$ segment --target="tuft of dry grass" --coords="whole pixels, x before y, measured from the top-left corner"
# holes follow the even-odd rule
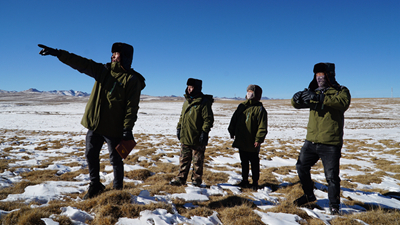
[[[276,178],[274,174],[273,173],[281,174],[282,175],[286,175],[290,173],[293,169],[293,167],[268,167],[270,168],[261,169],[260,172],[259,184],[261,187],[265,187],[266,186],[270,188],[274,191],[277,190],[280,183]],[[290,180],[288,179],[284,178],[286,179],[284,180]]]
[[[209,171],[211,170],[205,169],[204,168],[203,177],[203,183],[207,184],[208,185],[216,185],[220,183],[225,183],[227,182],[229,178],[228,174],[224,173],[219,173]]]
[[[373,175],[375,174],[364,174],[366,175],[349,176],[345,176],[353,182],[361,183],[363,184],[380,183],[382,182],[382,179],[378,176]]]
[[[391,210],[389,211],[378,208],[373,210],[366,213],[349,214],[339,217],[336,218],[329,222],[333,225],[350,224],[400,224],[400,211],[398,210]],[[365,223],[362,223],[356,220],[360,220],[364,222]]]
[[[165,209],[172,214],[172,208],[168,205],[161,203],[144,205],[130,204],[124,203],[126,204],[118,205],[111,204],[101,205],[97,206],[93,211],[95,212],[96,216],[93,221],[86,221],[91,225],[112,225],[116,223],[120,217],[135,218],[139,217],[141,211],[148,210],[155,210],[161,208]]]
[[[244,204],[236,206],[224,208],[220,211],[218,216],[221,221],[224,225],[236,225],[240,224],[253,225],[261,225],[265,224],[261,221],[260,215],[259,217],[254,211],[251,204]]]
[[[65,207],[67,205],[64,203],[55,203],[57,204],[52,204],[48,206],[38,207],[33,208],[28,205],[24,205],[18,209],[20,210],[12,211],[2,218],[2,224],[5,225],[45,225],[44,221],[41,220],[41,218],[47,218],[54,214],[61,214],[61,207]],[[64,216],[57,216],[53,219],[61,225],[72,225],[72,221],[68,218]]]
[[[45,218],[50,216],[51,214],[47,212],[38,209],[34,210],[27,206],[25,206],[16,211],[14,211],[8,214],[3,218],[2,219],[2,224],[9,225],[21,224],[32,225],[44,225],[45,223],[41,219],[41,218]]]
[[[346,188],[353,189],[357,188],[358,185],[353,183],[352,184],[350,180],[342,180],[340,184],[341,184],[341,188]]]
[[[2,173],[7,169],[9,169],[9,165],[10,163],[14,163],[16,161],[14,160],[4,159],[0,159],[0,172]]]
[[[187,218],[191,218],[193,216],[208,217],[210,216],[215,212],[207,207],[202,206],[190,210],[186,210],[186,212],[182,212],[178,211],[181,215],[187,217]]]
[[[148,168],[151,172],[156,173],[177,173],[179,166],[174,164],[170,163],[157,162],[155,166]]]
[[[24,179],[37,183],[41,183],[47,181],[56,181],[60,180],[59,177],[58,175],[57,177],[57,170],[38,170],[34,171],[23,173],[21,175]]]
[[[101,205],[119,205],[128,204],[131,202],[132,196],[131,194],[125,191],[117,190],[113,191],[111,191],[106,193],[103,195],[101,195],[98,201],[98,204]]]
[[[0,202],[0,210],[8,211],[12,211],[12,210],[21,208],[22,207],[26,206],[26,204],[21,202],[15,202],[4,201]]]
[[[145,180],[149,177],[151,176],[151,171],[146,169],[141,169],[139,170],[135,170],[129,171],[124,174],[127,178],[135,180],[140,180],[144,181]]]

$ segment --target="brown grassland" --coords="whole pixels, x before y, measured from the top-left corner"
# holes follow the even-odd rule
[[[173,210],[170,204],[162,203],[142,205],[132,203],[132,196],[137,196],[141,190],[148,190],[152,196],[166,194],[185,193],[184,187],[177,187],[168,185],[169,181],[177,174],[178,166],[174,164],[161,162],[161,158],[179,155],[179,150],[174,153],[156,153],[157,149],[162,148],[179,149],[179,143],[173,135],[161,135],[135,134],[135,138],[138,142],[136,154],[130,154],[124,164],[139,165],[147,169],[129,171],[124,174],[129,179],[144,181],[140,184],[126,183],[124,189],[119,191],[112,189],[112,184],[106,186],[105,192],[101,195],[92,199],[83,201],[76,201],[77,197],[82,198],[85,193],[70,194],[61,201],[54,201],[42,207],[33,207],[36,203],[26,204],[19,202],[0,202],[0,210],[13,211],[1,218],[2,224],[45,224],[40,218],[47,218],[51,215],[61,225],[69,225],[74,223],[66,216],[59,216],[61,207],[71,206],[96,215],[94,220],[85,222],[91,225],[106,225],[115,224],[120,217],[137,218],[141,211],[162,208],[173,214]],[[83,137],[84,133],[17,130],[1,129],[0,134],[0,144],[9,143],[8,147],[1,147],[0,168],[1,173],[7,170],[13,172],[16,168],[8,165],[31,157],[27,151],[23,159],[17,159],[12,156],[16,150],[33,145],[36,151],[45,151],[59,149],[68,146],[76,148],[75,152],[52,157],[38,165],[30,168],[46,168],[55,161],[64,160],[70,157],[77,157],[84,158],[85,143]],[[392,140],[383,139],[375,142],[345,138],[346,153],[342,155],[342,159],[355,159],[367,161],[373,164],[374,168],[367,168],[354,164],[341,165],[342,170],[352,170],[364,172],[363,175],[349,176],[344,176],[341,184],[343,188],[356,189],[358,183],[364,184],[381,183],[384,176],[400,180],[400,164],[372,155],[387,154],[400,158],[400,143]],[[218,217],[223,224],[264,224],[261,219],[253,210],[257,208],[250,198],[251,190],[246,189],[240,194],[235,194],[227,190],[227,196],[210,196],[210,200],[205,202],[193,202],[200,207],[188,209],[182,206],[187,202],[181,199],[173,199],[173,203],[179,214],[189,218],[194,215],[205,217],[212,215],[214,211],[218,212]],[[303,194],[297,176],[287,176],[283,181],[279,181],[274,174],[287,175],[296,173],[295,165],[289,166],[262,168],[259,186],[271,188],[274,195],[280,197],[279,204],[268,210],[256,209],[263,212],[277,212],[295,214],[303,219],[299,224],[325,224],[321,220],[311,217],[305,212],[292,204],[293,200]],[[329,221],[331,225],[342,224],[362,224],[360,220],[368,224],[400,224],[400,214],[399,210],[381,208],[341,196],[345,205],[357,205],[367,208],[366,212],[343,215]],[[367,100],[361,99],[353,101],[351,107],[361,111],[368,111],[368,118],[363,114],[346,119],[350,121],[348,129],[356,129],[364,127],[395,126],[400,125],[400,120],[375,116],[376,113],[394,105],[400,103],[400,99],[382,99],[379,105]],[[27,186],[38,184],[48,181],[76,181],[74,178],[81,174],[88,174],[87,167],[79,170],[58,175],[56,170],[32,170],[28,172],[21,173],[22,181],[0,190],[0,199],[5,199],[8,195],[22,193]],[[214,167],[212,172],[208,166],[212,162],[212,157],[232,155],[238,151],[231,147],[232,141],[222,140],[212,138],[206,152],[204,177],[203,181],[209,186],[228,182],[228,175],[222,172],[232,170],[223,166]],[[296,159],[303,139],[289,140],[272,140],[267,137],[261,155],[262,159],[269,160],[273,157],[279,157],[285,159]],[[59,139],[44,139],[39,142],[32,143],[31,139],[37,136],[50,136],[59,135]],[[271,107],[281,107],[278,105],[289,105],[288,100],[269,100]],[[311,169],[314,174],[323,174],[323,166],[320,162]],[[377,188],[360,191],[375,192],[385,195],[389,191]],[[237,104],[236,101],[225,101],[223,107],[231,107],[233,111]],[[101,163],[102,170],[110,163],[104,159]],[[72,162],[66,166],[79,166],[78,162]],[[310,204],[308,208],[318,208],[317,204]],[[229,165],[240,170],[240,164]],[[101,158],[108,159],[108,154],[103,154]],[[288,182],[287,186],[281,186],[281,182]],[[370,123],[366,122],[371,118],[375,119]],[[375,154],[364,154],[371,151]],[[361,119],[364,123],[357,123]],[[152,141],[157,138],[157,142]]]

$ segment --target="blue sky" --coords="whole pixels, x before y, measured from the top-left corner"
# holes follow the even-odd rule
[[[71,90],[90,92],[94,83],[93,79],[70,68],[51,56],[40,56],[38,43],[65,50],[102,63],[110,62],[112,42],[127,42],[135,47],[133,67],[145,77],[147,86],[142,93],[156,96],[183,95],[187,78],[191,77],[203,80],[203,93],[221,97],[244,97],[248,84],[259,84],[263,89],[263,97],[290,99],[295,92],[306,88],[313,77],[312,70],[314,64],[320,62],[332,62],[336,64],[337,81],[350,89],[353,98],[378,97],[391,97],[393,88],[393,97],[400,97],[400,0],[355,0],[317,1],[283,0],[279,1],[193,0],[184,0],[80,1],[27,1],[14,0],[0,2],[1,48],[0,63],[1,68],[0,90],[19,91],[35,88],[43,91],[58,90]]]

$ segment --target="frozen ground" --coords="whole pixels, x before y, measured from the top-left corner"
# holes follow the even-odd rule
[[[28,136],[24,143],[18,143],[7,141],[0,142],[0,156],[3,160],[7,157],[15,161],[9,165],[13,172],[6,170],[0,174],[0,188],[9,186],[22,180],[20,174],[32,170],[30,167],[37,166],[50,157],[63,154],[67,155],[80,150],[76,147],[71,146],[43,151],[35,151],[40,142],[68,138],[76,140],[84,140],[86,130],[79,124],[85,107],[85,98],[64,97],[61,99],[37,96],[12,98],[0,96],[0,136],[4,141],[16,135],[20,135],[22,131],[42,131]],[[382,145],[381,140],[400,142],[400,104],[398,99],[354,99],[351,107],[345,114],[346,119],[345,140],[361,140],[372,146]],[[263,102],[268,112],[269,128],[267,139],[273,141],[263,145],[263,148],[281,147],[281,143],[287,141],[300,148],[305,137],[308,118],[308,110],[297,110],[290,106],[290,100],[267,100]],[[146,96],[141,100],[138,120],[133,132],[137,134],[174,136],[182,105],[182,100],[161,101],[155,97]],[[0,201],[13,201],[22,200],[27,203],[34,202],[42,206],[52,200],[63,200],[68,193],[81,193],[86,191],[88,186],[88,174],[82,174],[72,182],[50,181],[37,185],[27,187],[24,193],[10,195]],[[199,201],[207,201],[211,195],[226,195],[227,191],[240,195],[241,189],[233,185],[240,180],[240,171],[234,169],[227,171],[229,178],[227,183],[198,188],[188,184],[184,193],[152,196],[145,189],[137,196],[133,196],[133,202],[144,204],[160,201],[167,202],[174,198],[186,199],[188,207],[194,207],[190,202]],[[172,214],[163,209],[151,211],[142,211],[139,218],[120,218],[117,224],[147,224],[151,221],[155,224],[220,224],[217,213],[207,218],[194,216],[189,219],[180,215],[177,211]],[[302,219],[292,214],[264,212],[260,210],[272,207],[278,202],[279,197],[268,188],[252,193],[251,200],[258,205],[259,210],[255,210],[265,224],[298,224]],[[221,142],[228,139],[227,128],[232,114],[239,102],[218,99],[213,105],[215,124],[210,134],[210,141],[217,140]],[[378,193],[353,190],[342,188],[342,195],[361,202],[377,205],[384,208],[400,209],[400,201],[394,197],[385,196]],[[324,175],[320,174],[313,174],[313,178],[317,183],[316,195],[320,209],[303,208],[309,215],[326,222],[334,218],[328,214],[328,204]],[[367,150],[365,159],[342,159],[341,164],[355,164],[371,170],[378,170],[367,155],[391,161],[398,166],[400,159],[395,155],[385,154],[380,150],[378,154]],[[85,159],[72,157],[57,161],[42,170],[57,170],[61,174],[76,170],[86,166]],[[359,189],[380,189],[396,193],[400,193],[400,181],[389,176],[384,176],[381,183],[362,184],[357,183]],[[65,207],[62,214],[68,216],[78,224],[84,224],[84,220],[91,220],[95,215],[70,207]],[[271,157],[271,160],[261,160],[261,167],[294,166],[297,155],[290,158]],[[211,171],[213,166],[234,164],[240,162],[238,154],[214,157],[212,162],[206,165]],[[349,206],[342,202],[341,209],[343,213],[352,213],[365,211],[363,207]],[[346,176],[354,176],[366,173],[351,168],[341,171],[341,179],[346,181]],[[102,176],[106,185],[113,180],[111,167],[107,167]],[[178,153],[180,148],[168,146],[160,147],[159,151]],[[138,165],[125,164],[125,171],[143,168]],[[176,164],[180,163],[178,157],[159,159]],[[12,158],[4,153],[3,149],[13,146]],[[64,166],[65,162],[78,162],[79,166],[74,167]],[[47,224],[57,224],[50,217],[42,220]],[[48,131],[59,131],[67,133],[51,135]],[[345,144],[342,152],[352,154]],[[283,180],[284,176],[276,173],[277,180]],[[0,210],[0,218],[9,212]],[[67,132],[76,132],[81,134],[72,136]],[[125,182],[141,182],[125,178]],[[384,151],[394,150],[384,146]],[[297,176],[295,172],[286,176]],[[106,149],[101,154],[108,154]]]

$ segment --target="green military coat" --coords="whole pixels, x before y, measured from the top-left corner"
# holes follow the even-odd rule
[[[184,102],[178,124],[177,125],[177,129],[180,129],[180,142],[185,145],[191,146],[196,145],[200,145],[199,141],[200,135],[202,131],[208,133],[211,129],[213,127],[214,117],[212,109],[213,98],[212,95],[205,95],[201,94],[199,97],[192,99],[187,95],[185,94],[186,101]]]
[[[255,148],[254,142],[263,143],[268,132],[268,119],[267,112],[263,106],[262,102],[251,100],[247,100],[238,106],[231,119],[228,129],[230,135],[235,137],[234,141],[232,146],[244,151],[255,152],[259,151],[259,148]]]
[[[122,69],[119,63],[115,62],[106,64],[97,63],[91,60],[76,55],[60,49],[59,60],[75,69],[96,79],[90,97],[86,106],[85,112],[81,122],[83,126],[102,135],[113,137],[122,137],[123,129],[132,130],[137,119],[141,90],[146,86],[142,75],[132,69],[127,72]]]
[[[350,107],[351,98],[349,90],[346,87],[342,86],[338,90],[332,87],[328,88],[324,93],[325,97],[323,102],[321,105],[319,102],[311,101],[310,107],[309,120],[307,128],[307,133],[306,140],[312,142],[330,145],[343,145],[344,116],[344,112]],[[297,108],[301,106],[296,103],[292,100],[291,101],[293,107]],[[316,90],[316,94],[321,94],[321,91]],[[319,107],[314,107],[317,103]]]

